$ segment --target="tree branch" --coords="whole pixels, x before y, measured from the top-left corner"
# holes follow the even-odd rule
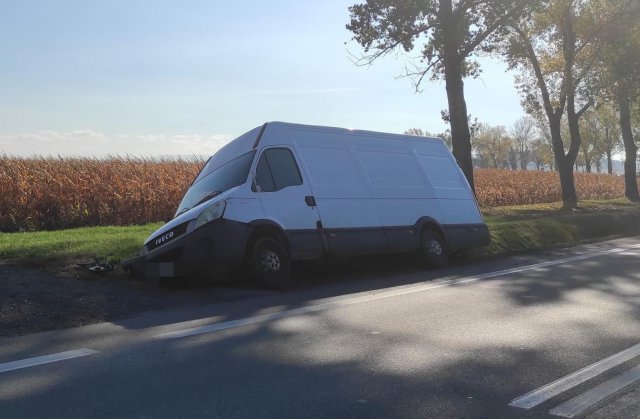
[[[377,59],[388,54],[394,50],[399,44],[400,46],[401,41],[396,41],[382,48],[380,46],[375,48],[379,50],[377,52],[370,54],[364,54],[358,58],[352,55],[355,60],[351,60],[355,65],[360,67],[370,65]]]
[[[480,44],[496,30],[501,26],[509,19],[513,17],[524,9],[524,6],[514,6],[510,11],[506,13],[501,17],[496,20],[493,24],[488,27],[466,46],[461,52],[461,56],[466,57],[472,53]]]
[[[555,116],[555,113],[551,104],[549,91],[542,72],[541,67],[532,44],[530,40],[524,32],[523,30],[518,27],[512,26],[512,29],[517,33],[524,44],[527,52],[527,55],[532,66],[541,92],[545,110],[549,118]]]
[[[583,114],[591,107],[594,105],[594,102],[593,98],[590,98],[587,104],[586,104],[577,112],[576,117],[578,119],[580,119]]]
[[[423,92],[418,88],[422,82],[424,78],[433,68],[436,65],[443,60],[440,58],[432,62],[424,69],[419,69],[416,65],[416,71],[410,73],[405,66],[405,77],[409,77],[412,81],[415,88],[415,92],[418,93]],[[419,76],[417,80],[413,80],[415,76]]]
[[[592,54],[590,62],[585,66],[583,67],[583,71],[578,75],[576,77],[574,81],[576,87],[577,86],[578,86],[591,70],[596,62],[600,57],[600,53],[602,50],[602,45],[599,45],[597,51],[596,51]]]

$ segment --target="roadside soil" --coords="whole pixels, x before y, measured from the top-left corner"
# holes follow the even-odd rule
[[[96,274],[68,267],[58,275],[42,268],[0,261],[0,337],[17,336],[51,330],[62,329],[127,318],[145,312],[191,305],[214,304],[236,301],[284,291],[275,291],[258,287],[253,283],[235,278],[222,278],[214,282],[185,286],[177,282],[164,283],[160,286],[149,284],[117,271]],[[363,257],[336,261],[326,264],[310,264],[295,267],[296,276],[301,279],[293,289],[312,287],[322,284],[358,279],[365,280],[374,273],[383,272],[387,274],[416,271],[419,266],[412,255],[397,255],[392,257]]]
[[[24,335],[42,331],[67,328],[131,317],[137,313],[187,305],[215,302],[228,302],[266,292],[249,288],[249,284],[234,284],[234,289],[227,283],[221,283],[216,286],[184,288],[162,286],[158,287],[117,274],[95,274],[80,272],[76,275],[54,275],[38,268],[0,263],[0,337]]]

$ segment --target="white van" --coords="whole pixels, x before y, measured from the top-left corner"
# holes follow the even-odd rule
[[[373,253],[420,252],[425,260],[439,266],[445,265],[450,251],[483,246],[489,244],[489,233],[470,187],[452,155],[441,139],[275,122],[270,122],[254,129],[232,141],[212,156],[195,179],[181,202],[174,218],[146,239],[140,256],[126,265],[145,276],[207,276],[241,266],[249,267],[255,279],[274,287],[285,286],[291,279],[291,261],[317,259],[330,255],[344,255]]]

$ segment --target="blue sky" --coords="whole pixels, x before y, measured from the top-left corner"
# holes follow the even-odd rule
[[[425,83],[423,93],[416,94],[408,79],[399,77],[407,60],[403,56],[386,58],[369,67],[355,67],[348,55],[362,52],[345,28],[348,18],[347,7],[357,0],[295,1],[148,1],[144,0],[72,1],[0,0],[0,152],[24,155],[33,153],[97,155],[112,154],[210,154],[230,139],[266,121],[276,120],[394,132],[416,127],[438,133],[447,128],[440,118],[440,110],[447,107],[444,83]],[[466,91],[469,112],[482,122],[510,126],[522,113],[512,77],[498,61],[483,60],[482,80],[467,80]]]

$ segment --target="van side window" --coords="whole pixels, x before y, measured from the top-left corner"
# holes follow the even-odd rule
[[[301,175],[293,155],[289,149],[283,148],[272,148],[265,151],[261,157],[256,169],[256,176],[263,192],[270,192],[277,191],[289,186],[295,186],[303,184]]]

